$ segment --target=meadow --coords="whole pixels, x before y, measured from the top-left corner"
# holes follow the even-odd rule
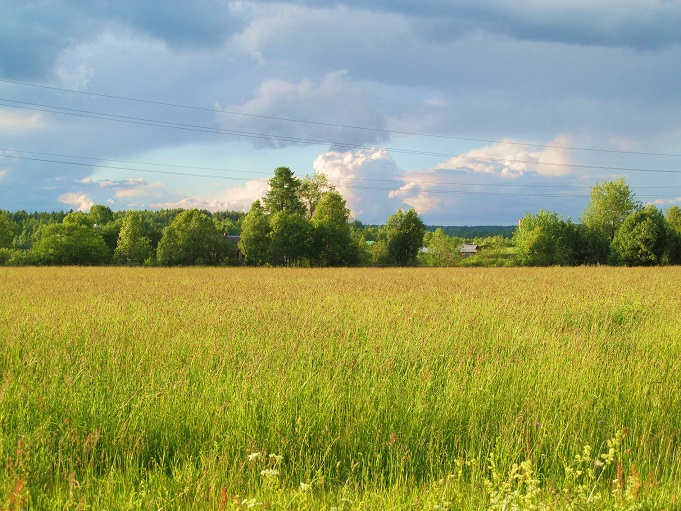
[[[349,509],[681,509],[681,292],[681,268],[410,268],[406,269],[92,268],[42,268],[0,268],[0,510]]]

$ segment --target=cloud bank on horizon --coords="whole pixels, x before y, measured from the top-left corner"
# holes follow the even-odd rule
[[[94,203],[106,204],[114,209],[190,207],[245,210],[264,193],[274,168],[287,165],[299,176],[323,171],[345,197],[354,217],[366,223],[382,223],[398,208],[416,208],[428,224],[513,224],[526,213],[549,209],[576,219],[583,210],[593,183],[624,176],[640,200],[665,207],[681,203],[681,31],[681,3],[654,0],[521,1],[425,0],[326,1],[316,0],[190,0],[169,6],[167,2],[123,0],[79,3],[56,0],[0,7],[0,210],[89,209]]]

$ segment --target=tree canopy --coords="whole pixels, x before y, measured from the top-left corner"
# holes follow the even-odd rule
[[[263,200],[263,204],[268,213],[286,212],[286,213],[302,215],[305,213],[305,208],[302,202],[300,192],[301,186],[301,182],[288,167],[277,167],[274,172],[274,176],[268,181],[269,187]]]
[[[221,236],[212,219],[205,214],[196,209],[192,209],[183,212],[178,215],[169,227],[165,229],[157,249],[157,260],[160,265],[198,265],[217,264],[220,260],[220,246]]]
[[[667,225],[661,212],[652,204],[627,216],[615,235],[611,244],[609,262],[616,265],[639,266],[648,266],[662,263],[669,243],[673,234]]]
[[[630,214],[641,208],[640,203],[636,201],[633,193],[622,177],[611,182],[596,183],[591,191],[590,202],[581,216],[581,221],[588,233],[589,245],[589,261],[595,263],[607,263],[610,245],[613,240],[618,229]]]
[[[44,264],[53,265],[86,265],[107,263],[111,257],[110,251],[100,234],[91,226],[65,222],[60,224],[52,224],[44,228],[40,239],[33,249],[33,254],[36,260]]]
[[[386,226],[387,234],[388,252],[393,261],[399,266],[415,264],[418,253],[423,246],[423,240],[425,232],[425,226],[415,210],[412,208],[405,212],[400,209],[388,219]]]
[[[114,262],[121,264],[141,264],[152,255],[153,251],[149,238],[142,235],[142,219],[140,214],[136,211],[128,211],[123,218],[117,245],[114,254]]]

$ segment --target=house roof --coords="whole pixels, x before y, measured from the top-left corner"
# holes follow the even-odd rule
[[[463,253],[477,253],[478,249],[479,249],[478,245],[469,243],[465,243],[459,247],[459,251]]]

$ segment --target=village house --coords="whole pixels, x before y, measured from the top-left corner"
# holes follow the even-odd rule
[[[478,253],[479,247],[478,245],[470,243],[465,243],[459,246],[459,252],[462,258],[465,258]]]

